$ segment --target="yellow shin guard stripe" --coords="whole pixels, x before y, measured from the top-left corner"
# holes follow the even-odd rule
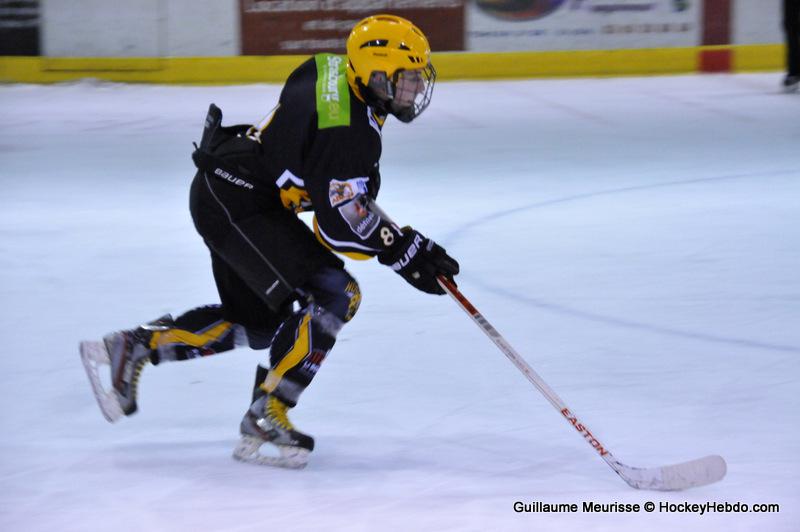
[[[261,387],[266,392],[271,393],[278,385],[284,374],[297,365],[306,357],[310,350],[310,327],[311,313],[309,312],[303,318],[298,328],[298,332],[297,337],[292,347],[275,368],[271,369],[265,382]]]
[[[157,349],[160,345],[175,344],[183,344],[195,347],[202,347],[217,340],[233,326],[230,322],[224,321],[201,334],[196,334],[185,330],[177,329],[171,329],[164,331],[155,332],[152,337],[150,343],[150,349]]]

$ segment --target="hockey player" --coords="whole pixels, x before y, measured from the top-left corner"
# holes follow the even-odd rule
[[[444,249],[414,229],[395,225],[375,203],[380,185],[381,130],[388,115],[409,123],[429,105],[435,79],[428,41],[422,32],[405,18],[380,14],[358,22],[347,39],[347,55],[319,54],[304,62],[289,76],[274,112],[257,126],[221,127],[222,112],[211,104],[200,145],[192,156],[198,169],[191,187],[190,208],[196,228],[210,250],[212,268],[222,304],[196,308],[172,320],[169,315],[137,328],[108,334],[101,342],[83,342],[80,350],[101,409],[110,422],[136,411],[138,377],[146,363],[189,359],[230,350],[239,345],[270,350],[269,367],[258,366],[252,402],[240,425],[241,438],[233,457],[244,461],[288,467],[304,467],[315,440],[294,427],[287,416],[334,345],[338,331],[356,314],[361,297],[358,284],[332,250],[360,260],[375,257],[420,291],[444,294],[436,279],[440,275],[452,280],[460,266]],[[113,388],[104,391],[98,373],[100,365],[109,363]],[[266,441],[278,447],[281,456],[266,456],[259,451]],[[313,231],[295,214],[314,210]]]

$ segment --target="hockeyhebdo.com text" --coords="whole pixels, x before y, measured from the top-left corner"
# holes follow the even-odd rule
[[[583,501],[579,503],[550,503],[538,501],[524,502],[516,500],[513,504],[513,512],[520,513],[660,513],[694,514],[703,515],[715,513],[780,513],[780,506],[776,503],[761,503],[749,504],[741,502],[714,502],[710,501],[702,503],[678,502],[658,502],[648,501],[641,504],[637,503],[624,503],[616,502],[604,503],[589,501]]]

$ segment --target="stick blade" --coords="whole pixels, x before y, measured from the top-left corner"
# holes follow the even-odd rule
[[[624,480],[631,486],[638,489],[642,489],[662,491],[676,491],[710,484],[723,479],[727,471],[726,461],[719,455],[710,455],[705,457],[690,461],[656,468],[635,468],[619,464],[620,468],[616,470]]]

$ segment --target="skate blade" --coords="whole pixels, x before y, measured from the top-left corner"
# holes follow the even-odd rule
[[[242,436],[233,453],[233,458],[240,461],[253,464],[285,468],[290,469],[302,469],[307,465],[310,452],[306,449],[289,446],[276,445],[258,438],[249,436]],[[281,456],[271,456],[260,454],[260,448],[265,444],[273,446],[279,450]]]
[[[110,359],[104,343],[95,341],[82,341],[80,344],[80,354],[82,362],[90,382],[94,396],[103,415],[107,421],[114,423],[120,418],[124,416],[123,411],[114,391],[108,391],[103,386],[100,377],[100,366],[110,366]]]

